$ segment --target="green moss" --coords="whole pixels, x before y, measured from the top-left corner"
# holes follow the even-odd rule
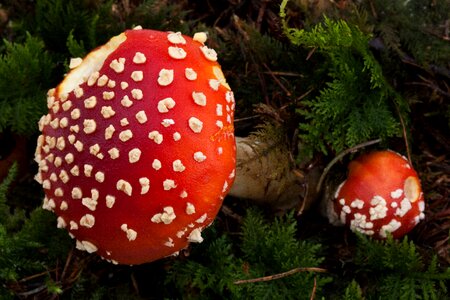
[[[24,135],[29,135],[37,131],[36,124],[40,117],[46,110],[46,89],[48,88],[53,68],[53,63],[49,54],[45,49],[44,43],[39,39],[28,34],[26,40],[23,44],[13,43],[4,40],[5,46],[5,53],[0,56],[0,133],[9,128],[12,132]]]
[[[326,154],[330,151],[336,153],[370,139],[379,138],[386,138],[400,135],[400,124],[397,114],[397,110],[403,114],[407,111],[407,104],[394,90],[384,77],[381,66],[369,49],[369,36],[365,34],[356,27],[343,20],[335,21],[325,17],[323,22],[316,25],[309,30],[290,28],[287,24],[285,6],[288,1],[283,1],[280,14],[282,18],[285,33],[293,44],[303,48],[314,49],[314,55],[319,55],[322,66],[319,70],[323,81],[314,84],[313,89],[320,90],[315,96],[307,98],[300,104],[298,112],[304,119],[299,126],[301,131],[300,135],[305,144],[303,152],[310,157],[315,150]]]
[[[171,269],[168,283],[176,285],[183,298],[196,299],[294,299],[309,299],[315,285],[319,296],[321,291],[330,280],[329,276],[308,271],[295,273],[284,278],[251,283],[238,284],[234,281],[256,278],[278,274],[297,268],[319,267],[323,261],[320,244],[307,241],[299,241],[296,237],[297,227],[293,212],[282,218],[276,218],[272,221],[266,220],[258,210],[250,209],[247,213],[242,226],[242,239],[234,241],[225,234],[214,237],[217,233],[211,232],[203,244],[196,248],[189,261],[175,263]]]

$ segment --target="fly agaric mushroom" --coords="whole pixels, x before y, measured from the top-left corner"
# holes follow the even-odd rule
[[[83,59],[71,60],[71,70],[60,84],[48,93],[48,114],[42,117],[39,123],[40,132],[36,153],[39,171],[35,179],[43,185],[45,196],[43,207],[56,213],[58,227],[67,229],[74,238],[78,249],[95,252],[110,262],[124,264],[139,264],[176,254],[191,242],[202,242],[201,231],[213,221],[233,181],[235,174],[235,145],[233,121],[234,98],[217,61],[217,53],[204,45],[206,34],[198,33],[192,38],[173,32],[162,32],[138,28],[124,32],[90,53]]]
[[[352,230],[384,240],[389,232],[393,238],[399,238],[405,235],[424,218],[424,212],[425,204],[418,175],[413,169],[406,158],[392,151],[378,151],[363,155],[349,164],[349,173],[347,179],[340,184],[334,195],[334,200],[329,202],[327,212],[330,222],[336,225],[347,225]]]

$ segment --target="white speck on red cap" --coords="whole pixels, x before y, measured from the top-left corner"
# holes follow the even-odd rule
[[[160,223],[162,222],[167,225],[168,224],[172,223],[176,218],[173,207],[169,206],[163,208],[163,213],[158,213],[154,215],[151,219],[152,222],[156,223]]]
[[[96,71],[92,73],[91,74],[88,79],[87,84],[89,86],[93,86],[97,81],[100,76],[100,73],[97,71]]]
[[[181,138],[181,134],[179,132],[175,132],[174,134],[173,132],[173,140],[175,141],[179,141]]]
[[[174,71],[172,70],[167,69],[163,69],[159,72],[158,83],[159,85],[163,86],[167,86],[171,84],[173,82],[174,78]]]
[[[68,208],[68,204],[67,202],[63,200],[62,202],[61,200],[60,209],[62,211],[66,211]]]
[[[192,97],[195,103],[200,106],[206,106],[206,102],[207,100],[205,94],[201,92],[194,92],[196,91],[192,92]]]
[[[133,103],[126,94],[121,100],[121,105],[128,108],[129,106],[130,108],[133,104]]]
[[[115,159],[118,158],[120,153],[118,149],[114,147],[115,148],[111,148],[109,151],[108,149],[108,154],[109,154],[111,159]]]
[[[71,168],[70,173],[74,176],[79,176],[79,167],[76,165],[75,165]]]
[[[350,205],[352,208],[356,208],[361,209],[364,207],[364,201],[363,201],[359,199],[355,199]]]
[[[175,104],[176,104],[174,100],[172,98],[168,97],[169,98],[165,98],[159,101],[157,107],[159,112],[162,113],[167,113],[170,109],[174,108]]]
[[[157,144],[161,144],[163,140],[163,135],[161,134],[157,131],[152,131],[148,134],[148,138],[152,140]]]
[[[167,35],[167,37],[169,42],[175,44],[186,44],[186,40],[185,39],[181,33],[182,32],[172,32]]]
[[[59,126],[59,120],[60,119],[56,118],[50,122],[50,126],[54,129],[57,129]]]
[[[56,141],[56,148],[61,151],[63,151],[65,147],[65,142],[64,137],[58,137]]]
[[[202,131],[203,127],[203,122],[198,119],[199,118],[194,117],[190,117],[188,121],[189,126],[191,130],[195,133],[200,133]]]
[[[94,216],[90,214],[85,214],[87,215],[82,216],[80,220],[79,224],[84,227],[91,228],[95,225],[95,218]]]
[[[175,124],[175,121],[172,119],[162,119],[164,120],[160,123],[165,127],[168,127]]]
[[[192,230],[188,237],[188,240],[191,242],[201,243],[203,240],[202,236],[201,235],[201,229],[199,228],[195,228],[197,229]]]
[[[185,71],[185,75],[186,79],[190,80],[191,81],[196,80],[197,78],[197,73],[191,68],[186,68]]]
[[[90,154],[95,155],[97,155],[99,153],[100,149],[100,148],[99,144],[95,144],[89,147]]]
[[[143,123],[147,122],[147,116],[145,112],[145,111],[142,110],[135,114],[136,120],[141,124],[145,124]]]
[[[85,119],[83,122],[84,129],[83,130],[86,134],[90,134],[94,133],[96,129],[96,125],[97,125],[95,120],[93,119]]]
[[[112,208],[115,202],[115,197],[111,195],[107,195],[105,198],[106,202],[106,206],[109,208]]]
[[[393,199],[397,199],[401,197],[403,193],[403,190],[402,189],[398,189],[396,190],[391,192],[391,194],[390,194]]]
[[[68,125],[68,119],[67,117],[63,117],[62,120],[61,118],[59,124],[60,128],[66,128]]]
[[[209,86],[215,91],[218,91],[220,85],[220,81],[216,79],[211,79],[207,82],[209,82]]]
[[[107,75],[103,74],[105,75],[100,76],[97,81],[97,86],[102,87],[106,85],[109,79]]]
[[[69,179],[68,173],[64,170],[61,170],[61,171],[59,175],[60,180],[65,184],[69,181],[70,177]]]
[[[91,177],[92,172],[93,168],[93,166],[89,164],[84,164],[83,169],[84,167],[84,175],[87,177]]]
[[[219,116],[223,116],[223,105],[221,104],[217,104],[216,107],[216,115]]]
[[[109,125],[109,126],[105,128],[105,140],[107,140],[111,139],[113,135],[116,130],[112,124]]]
[[[92,243],[88,241],[81,241],[81,243],[83,246],[84,250],[88,252],[89,253],[93,253],[97,251],[98,251],[97,245],[96,247],[93,243]]]
[[[173,247],[176,245],[173,243],[173,239],[169,237],[168,239],[169,240],[165,242],[164,245],[168,247]]]
[[[77,140],[74,144],[74,146],[78,152],[82,152],[84,147],[84,145],[81,141]]]
[[[60,228],[61,229],[66,227],[67,225],[67,224],[63,218],[59,216],[57,219],[57,228]]]
[[[137,148],[133,148],[135,149],[130,150],[129,155],[129,162],[131,163],[135,163],[139,161],[141,154],[141,150]]]
[[[207,36],[206,32],[198,32],[194,34],[193,39],[195,41],[199,42],[203,44],[206,42],[207,38]]]
[[[207,215],[205,212],[201,217],[196,220],[195,222],[200,224],[204,223],[207,217]]]
[[[397,209],[395,213],[396,216],[403,217],[412,207],[411,203],[408,198],[404,198],[400,203],[400,207],[398,208]]]
[[[201,46],[200,49],[206,59],[210,61],[217,61],[217,54],[215,50],[213,49],[211,49],[206,46]]]
[[[124,126],[122,127],[129,125],[129,122],[127,118],[122,118],[120,121],[121,126]]]
[[[186,214],[191,215],[195,213],[195,207],[192,203],[188,202],[187,201],[186,210]]]
[[[135,82],[139,82],[143,80],[144,79],[143,72],[141,71],[134,71],[131,73],[131,77]]]
[[[104,182],[105,178],[105,176],[104,172],[98,171],[97,173],[96,171],[95,178],[95,179],[100,183]]]
[[[78,187],[74,187],[72,190],[71,194],[73,199],[81,199],[82,197],[82,190]]]
[[[152,163],[152,167],[156,170],[157,170],[161,169],[162,165],[161,166],[161,161],[157,159],[154,159]]]
[[[80,116],[81,115],[80,110],[81,109],[76,108],[72,110],[71,113],[71,117],[73,120],[77,120]]]
[[[178,160],[173,161],[173,170],[176,172],[182,172],[186,169],[182,162],[178,158]]]
[[[145,54],[144,54],[141,52],[136,52],[133,58],[133,63],[138,64],[144,64],[146,62],[146,58]]]
[[[163,186],[164,190],[168,191],[169,190],[170,190],[177,187],[176,186],[176,185],[174,180],[170,179],[165,179],[163,182]]]
[[[120,85],[122,90],[125,90],[129,85],[127,82],[123,81],[120,83]]]
[[[108,84],[107,82],[107,87],[112,88],[114,88],[116,86],[116,82],[113,80],[109,79]]]
[[[135,230],[128,228],[128,225],[126,224],[122,224],[121,226],[121,230],[125,232],[128,240],[130,241],[134,241],[137,237],[137,232]]]
[[[392,219],[387,225],[383,225],[380,230],[379,235],[385,239],[388,232],[391,233],[400,228],[402,223],[394,219]]]
[[[71,220],[69,223],[70,227],[70,230],[78,230],[78,228],[79,228],[77,223],[75,221]]]
[[[142,177],[138,179],[141,186],[141,194],[147,194],[150,188],[150,180],[146,177]]]
[[[181,48],[177,47],[170,46],[168,49],[168,53],[171,58],[176,59],[182,59],[186,58],[187,54],[185,50]]]
[[[80,98],[84,95],[84,91],[83,88],[82,88],[78,86],[78,88],[77,86],[74,90],[74,95],[77,97],[75,98]]]
[[[118,179],[116,186],[117,190],[121,191],[130,196],[132,195],[132,187],[130,183],[125,180],[121,179],[119,181]]]
[[[176,235],[178,238],[182,238],[186,232],[187,230],[187,228],[183,229],[185,230],[181,230],[176,233]]]
[[[124,71],[125,67],[125,58],[121,57],[122,58],[115,59],[111,62],[109,66],[117,73],[120,73]]]
[[[84,197],[83,199],[82,197],[82,204],[90,210],[93,211],[97,210],[96,209],[96,207],[98,203],[96,200],[88,197]]]
[[[196,152],[195,151],[193,158],[194,156],[194,160],[198,162],[202,162],[206,160],[207,157],[200,151]]]
[[[117,95],[113,92],[103,92],[102,94],[103,100],[110,100],[115,99],[113,98]]]
[[[63,103],[62,106],[64,112],[65,110],[65,112],[69,110],[71,107],[72,109],[72,101],[69,100],[69,101]]]
[[[114,116],[115,115],[115,111],[113,110],[111,106],[103,106],[101,109],[101,113],[104,118],[107,119],[108,119]],[[112,126],[111,124],[110,126]]]
[[[128,129],[123,131],[119,133],[119,139],[123,142],[125,142],[129,140],[133,137],[132,131]]]

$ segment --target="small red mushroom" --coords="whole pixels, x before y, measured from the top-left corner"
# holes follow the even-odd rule
[[[424,218],[424,212],[425,204],[418,175],[411,166],[406,158],[392,151],[378,151],[360,156],[349,164],[349,171],[347,179],[340,184],[334,195],[334,201],[329,203],[328,216],[331,222],[336,225],[346,224],[353,231],[357,231],[383,240],[389,232],[394,238],[399,238],[405,235]]]
[[[205,46],[206,33],[198,33],[192,38],[173,32],[162,32],[137,28],[120,34],[82,59],[71,60],[71,70],[60,84],[48,93],[49,113],[41,118],[39,125],[41,133],[35,155],[40,169],[35,179],[43,185],[45,196],[43,207],[56,213],[58,227],[67,229],[74,238],[78,249],[95,252],[110,262],[124,264],[139,264],[176,254],[191,242],[202,242],[201,231],[213,221],[234,179],[235,173],[235,145],[233,121],[234,105],[233,94],[222,73],[215,51]]]

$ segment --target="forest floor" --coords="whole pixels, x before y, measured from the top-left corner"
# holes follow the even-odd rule
[[[268,60],[247,49],[251,35],[255,32],[285,45],[289,43],[284,33],[279,15],[279,1],[257,0],[242,1],[238,0],[170,1],[153,1],[162,7],[175,4],[183,17],[188,21],[207,28],[213,33],[212,48],[224,46],[217,41],[233,43],[234,54],[249,60],[239,66],[232,66],[232,60],[226,55],[222,67],[237,96],[236,135],[247,135],[267,121],[284,127],[283,135],[300,175],[307,175],[311,165],[323,167],[339,153],[316,153],[311,160],[299,163],[298,138],[298,123],[304,121],[297,112],[303,98],[308,96],[310,89],[296,85],[302,82],[303,74],[290,68],[282,69],[283,63],[273,63],[268,52]],[[383,65],[389,81],[399,93],[409,100],[409,119],[402,124],[402,136],[389,138],[386,144],[411,158],[415,169],[419,173],[426,201],[426,216],[408,236],[423,256],[429,258],[436,253],[441,269],[450,267],[450,64],[437,65],[422,63],[409,55],[390,58],[401,77],[391,76],[391,66]],[[162,275],[174,259],[156,262],[150,266],[124,267],[113,269],[71,249],[65,261],[59,261],[55,269],[26,277],[6,286],[18,295],[32,295],[31,291],[39,286],[46,275],[65,280],[64,288],[70,290],[88,266],[98,280],[97,284],[104,283],[108,286],[120,286],[124,279],[134,293],[148,299],[157,298],[150,289],[155,288],[155,284],[147,285],[148,278],[153,278],[158,284],[163,284],[158,276]],[[318,235],[327,245],[327,253],[334,253],[326,257],[320,267],[334,274],[342,274],[353,270],[340,267],[353,260],[356,238],[351,232],[343,228],[331,226],[326,218],[319,214],[317,204],[321,195],[316,195],[316,202],[310,209],[295,216],[298,228],[296,234],[299,239],[314,239]],[[23,184],[29,184],[36,188],[36,184],[31,182],[36,170],[33,160],[35,143],[33,138],[25,138],[5,131],[0,136],[0,178],[5,179],[14,160],[25,162],[18,179]],[[325,13],[354,20],[355,1],[318,1],[296,1],[289,11],[290,25],[299,28],[319,22]],[[216,221],[217,231],[226,231],[232,237],[239,236],[243,218],[252,203],[246,200],[228,197]],[[32,13],[34,7],[27,1],[18,1],[5,8],[0,7],[0,29],[5,39],[9,39],[14,35],[7,25],[10,18],[18,18],[18,14]],[[117,0],[113,8],[118,20],[125,20],[142,1],[138,0]],[[345,174],[348,157],[333,166],[334,173]],[[303,50],[305,63],[315,58],[315,49]],[[440,38],[449,40],[448,31],[450,26],[447,19],[446,28],[439,30]],[[382,13],[369,5],[368,14],[374,19]],[[31,211],[41,195],[35,194],[26,210]],[[36,295],[45,298],[59,298],[37,290]],[[261,207],[268,215],[273,214],[269,206],[265,205]],[[380,41],[375,30],[372,41]],[[189,259],[188,250],[180,260]],[[254,90],[246,90],[249,83]],[[239,37],[231,41],[230,37]]]

